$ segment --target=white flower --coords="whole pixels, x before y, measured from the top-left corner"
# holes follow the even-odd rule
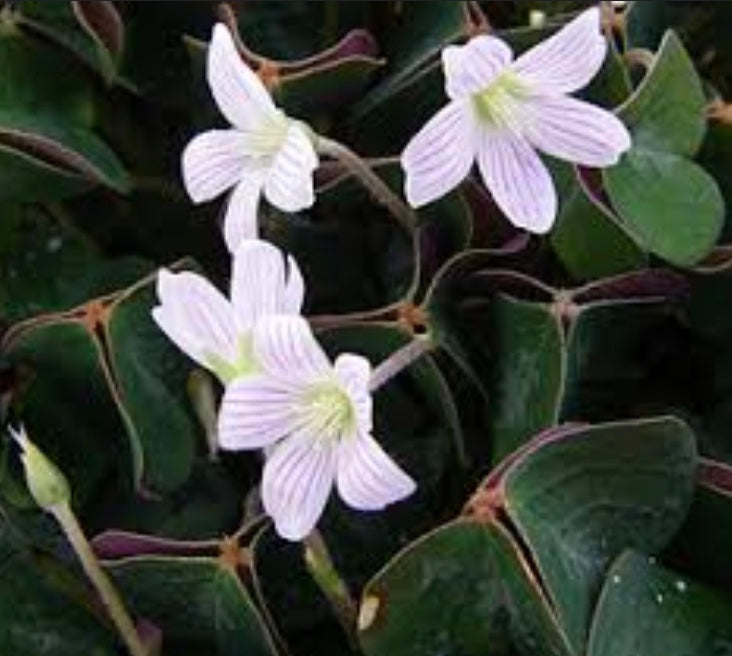
[[[630,135],[621,121],[613,113],[566,95],[587,85],[601,67],[608,46],[600,30],[600,11],[593,7],[583,13],[550,38],[513,60],[512,51],[506,43],[493,36],[478,35],[463,46],[449,46],[443,50],[442,59],[449,104],[440,110],[408,144],[402,155],[402,164],[406,172],[406,196],[412,206],[419,207],[446,194],[467,176],[475,160],[484,181],[499,208],[515,225],[537,233],[544,233],[552,227],[557,211],[557,196],[551,177],[535,149],[555,157],[589,167],[605,167],[614,165],[631,144]]]
[[[207,76],[212,93],[221,111],[233,127],[226,130],[211,130],[195,137],[186,147],[182,160],[184,182],[190,197],[197,203],[211,200],[233,187],[224,219],[224,234],[228,248],[232,253],[243,239],[258,237],[257,212],[261,194],[273,205],[287,212],[295,212],[314,204],[313,171],[318,167],[318,160],[306,125],[288,117],[275,106],[268,92],[256,74],[241,60],[227,26],[218,23],[214,28],[208,53]]]
[[[274,445],[265,464],[262,482],[262,501],[280,536],[290,540],[301,540],[312,530],[324,509],[334,482],[341,497],[348,505],[361,510],[378,510],[411,494],[415,488],[413,480],[391,460],[372,437],[372,400],[369,388],[371,365],[365,358],[351,354],[340,354],[333,365],[315,339],[306,321],[299,316],[264,317],[253,329],[252,349],[262,374],[236,380],[227,387],[220,410],[218,431],[221,448],[234,450],[263,448]]]
[[[304,299],[304,282],[296,262],[289,256],[286,262],[280,251],[269,243],[257,240],[246,240],[240,244],[234,255],[229,301],[210,283],[200,275],[190,272],[175,273],[162,269],[157,278],[157,293],[161,304],[152,310],[152,316],[158,325],[177,346],[198,363],[214,372],[224,384],[237,377],[251,374],[258,368],[251,351],[251,332],[255,322],[262,317],[274,314],[299,314]]]

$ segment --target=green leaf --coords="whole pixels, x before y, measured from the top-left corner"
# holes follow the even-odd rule
[[[706,126],[705,108],[706,102],[701,81],[682,43],[673,31],[668,31],[665,36],[655,57],[653,64],[634,94],[620,110],[620,116],[632,130],[634,144],[640,148],[689,156],[696,153],[704,137]]]
[[[661,567],[643,555],[628,551],[615,562],[609,572],[596,610],[588,652],[589,656],[627,656],[632,653],[647,656],[722,656],[732,652],[732,600],[712,590]]]
[[[693,503],[685,522],[670,551],[671,562],[683,563],[685,570],[703,582],[729,590],[732,585],[732,489],[729,484],[732,479],[732,468],[719,462],[709,461],[702,461],[698,484],[696,489]],[[723,472],[729,483],[723,487],[715,486],[714,479],[709,476],[710,471]]]
[[[705,107],[706,103],[699,76],[677,36],[672,32],[667,32],[650,70],[634,94],[621,109],[620,115],[632,130],[633,146],[618,165],[604,171],[605,186],[614,207],[629,229],[648,250],[678,266],[691,266],[709,253],[719,237],[724,218],[724,202],[716,182],[700,167],[687,159],[696,153],[703,139],[706,127]]]
[[[224,561],[206,557],[186,558],[155,556],[144,556],[126,559],[107,564],[107,569],[134,613],[151,621],[162,630],[166,650],[181,656],[199,656],[204,653],[213,656],[272,656],[276,653],[263,620],[238,575]]]
[[[641,268],[646,262],[646,256],[628,232],[619,224],[609,210],[592,197],[577,173],[570,167],[562,166],[563,177],[570,178],[565,185],[557,185],[561,190],[560,214],[550,236],[553,249],[571,276],[576,280],[591,280]],[[561,167],[555,165],[554,172]]]
[[[100,611],[89,598],[86,589],[55,563],[22,552],[3,559],[0,576],[0,653],[12,655],[55,656],[115,656],[120,653],[116,638]]]
[[[724,201],[715,180],[696,164],[678,155],[635,147],[624,156],[619,165],[605,171],[607,190],[616,209],[629,228],[647,249],[678,266],[689,266],[699,261],[711,251],[719,236],[725,216]]]
[[[40,40],[26,34],[13,24],[4,24],[0,34],[0,66],[4,74],[4,84],[0,92],[0,143],[22,151],[41,162],[47,178],[49,164],[94,183],[100,183],[123,193],[129,189],[129,178],[120,161],[110,149],[92,130],[94,120],[91,81],[85,71],[62,51],[54,49]]]
[[[513,646],[522,653],[557,656],[569,654],[569,650],[546,602],[518,548],[506,530],[493,523],[485,525],[458,520],[434,530],[405,548],[367,585],[362,595],[359,623],[361,644],[367,656],[434,656],[485,656],[513,654]]]
[[[540,431],[556,423],[562,394],[565,368],[564,340],[561,323],[547,305],[529,302],[498,295],[493,299],[490,309],[491,319],[483,338],[489,351],[489,361],[481,375],[491,395],[490,422],[494,462],[498,462]]]
[[[128,430],[135,464],[135,482],[145,489],[161,492],[173,490],[182,484],[189,476],[199,433],[187,408],[186,385],[191,366],[152,320],[151,311],[156,303],[153,281],[149,280],[128,290],[111,305],[104,327],[113,386],[111,390]]]
[[[107,294],[132,283],[150,271],[150,265],[139,259],[131,257],[118,260],[103,260],[96,247],[80,232],[67,222],[41,207],[28,205],[21,206],[8,204],[0,206],[0,311],[6,320],[14,321],[43,313],[62,311],[80,305],[89,299]],[[38,181],[38,168],[34,167],[33,177]]]
[[[98,71],[108,81],[114,77],[117,57],[120,53],[123,39],[121,21],[111,2],[44,2],[44,0],[24,0],[18,16],[19,21],[71,52],[87,65]],[[97,14],[97,21],[92,21],[92,12]],[[93,30],[92,26],[97,26],[101,29]]]
[[[70,481],[74,501],[81,509],[93,498],[119,461],[124,461],[120,447],[124,442],[121,422],[109,396],[105,373],[102,367],[100,345],[80,320],[58,319],[28,324],[6,336],[3,347],[11,361],[30,380],[18,390],[14,400],[30,437],[59,467]]]
[[[656,297],[642,298],[640,294],[627,290],[619,298],[594,300],[580,306],[568,332],[567,370],[561,413],[562,421],[609,421],[618,417],[638,417],[675,410],[676,406],[668,398],[669,379],[666,369],[658,370],[678,346],[668,325],[678,310],[677,304],[659,292]]]
[[[3,145],[0,149],[0,202],[32,200],[39,202],[59,200],[85,191],[90,186],[88,181],[62,167],[42,161],[23,151]]]
[[[609,563],[626,548],[635,548],[652,554],[666,545],[681,525],[691,501],[696,463],[694,436],[686,425],[672,417],[615,423],[575,429],[530,450],[510,467],[503,482],[506,510],[531,550],[558,616],[575,651],[583,654],[593,606]]]

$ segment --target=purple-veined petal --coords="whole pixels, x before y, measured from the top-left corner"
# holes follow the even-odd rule
[[[241,59],[228,28],[220,22],[214,28],[209,48],[207,63],[207,76],[210,88],[218,106],[231,124],[243,130],[255,128],[263,117],[276,111],[275,106],[267,90],[259,78]]]
[[[537,148],[555,157],[588,167],[607,167],[617,163],[621,154],[631,147],[631,136],[622,121],[609,111],[582,101],[567,96],[534,98],[527,107],[532,118],[525,124],[524,133],[527,139]]]
[[[209,356],[215,356],[227,362],[235,360],[237,353],[237,336],[235,319],[231,305],[209,282],[199,275],[190,272],[174,273],[164,269],[158,273],[157,292],[161,305],[153,310],[153,317],[164,332],[173,341],[192,358],[208,368],[213,368]]]
[[[273,444],[293,431],[296,419],[295,408],[297,389],[286,383],[265,375],[255,375],[234,379],[226,388],[221,404],[218,420],[218,440],[221,448],[229,450],[245,450],[261,448]]]
[[[337,473],[336,478],[339,495],[349,506],[362,510],[378,510],[410,495],[416,490],[416,484],[383,450],[369,433],[360,433],[344,437],[338,447]]]
[[[239,181],[246,166],[245,156],[247,139],[245,134],[237,130],[211,130],[198,135],[190,141],[183,152],[182,161],[183,180],[188,194],[195,203],[205,202],[214,198],[233,186]]]
[[[485,89],[513,61],[513,54],[511,48],[502,40],[496,37],[487,35],[480,35],[473,38],[466,44],[462,46],[448,46],[442,50],[442,60],[445,79],[445,90],[449,98],[454,99],[466,97]]]
[[[337,454],[333,443],[306,432],[294,434],[281,442],[267,460],[264,469],[262,483],[262,502],[267,513],[274,521],[276,530],[281,537],[293,541],[302,540],[311,532],[325,508],[334,480]]]
[[[535,233],[545,233],[550,229],[555,219],[557,210],[557,196],[551,176],[539,156],[526,140],[508,131],[485,130],[481,135],[478,157],[479,170],[485,183],[497,205],[513,224]]]
[[[234,253],[244,240],[256,239],[258,235],[258,226],[257,215],[264,177],[262,170],[249,169],[229,197],[226,208],[223,224],[223,231],[226,244],[230,252]]]
[[[305,383],[331,377],[332,368],[329,360],[315,338],[306,320],[296,315],[265,316],[257,322],[252,333],[254,357],[259,365],[269,374],[286,381]]]
[[[445,195],[460,183],[468,174],[475,157],[475,122],[470,101],[471,100],[454,100],[436,113],[410,141],[401,156],[401,163],[406,175],[405,186],[405,195],[411,207],[420,207]]]
[[[372,372],[372,366],[366,358],[355,354],[345,353],[337,357],[334,364],[335,375],[350,398],[355,410],[358,430],[365,433],[371,432],[372,427],[372,396],[369,390],[369,386]]]
[[[281,312],[287,314],[300,314],[303,306],[305,294],[305,283],[301,271],[297,262],[291,255],[287,257],[288,268],[284,294],[281,308]]]
[[[607,52],[607,43],[601,29],[599,8],[594,7],[585,11],[552,36],[518,57],[512,66],[512,70],[537,93],[556,95],[573,92],[586,86],[597,73],[602,65]]]
[[[231,283],[231,299],[241,330],[250,330],[260,317],[275,314],[299,314],[304,292],[304,284],[295,260],[289,256],[286,261],[284,254],[277,248],[268,242],[252,239],[242,241],[234,253]]]
[[[284,142],[272,161],[264,187],[264,195],[271,204],[286,212],[294,212],[312,206],[314,202],[313,171],[318,167],[318,158],[311,141],[303,127],[293,122],[289,128]]]

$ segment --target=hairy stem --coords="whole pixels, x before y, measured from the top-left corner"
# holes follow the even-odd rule
[[[423,355],[434,349],[435,345],[430,336],[415,336],[412,341],[394,352],[374,369],[371,378],[369,387],[370,391],[374,391],[383,385],[412,364]]]
[[[315,141],[317,151],[321,154],[337,160],[353,175],[357,178],[379,203],[386,207],[402,227],[412,234],[415,230],[416,218],[414,211],[399,198],[380,177],[376,175],[364,160],[352,150],[337,141],[318,135]]]
[[[347,586],[334,566],[326,545],[320,533],[315,529],[303,540],[305,561],[308,569],[319,588],[328,600],[336,616],[351,642],[356,642],[354,633],[356,626],[357,608]]]
[[[49,510],[58,522],[80,561],[85,573],[93,585],[129,652],[133,656],[150,656],[145,648],[134,624],[117,591],[99,563],[76,517],[68,503],[61,503]]]

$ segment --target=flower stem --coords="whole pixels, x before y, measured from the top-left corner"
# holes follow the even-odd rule
[[[355,176],[380,204],[386,207],[402,227],[412,234],[415,230],[416,216],[413,210],[401,200],[380,177],[376,175],[364,160],[352,150],[339,142],[317,134],[315,141],[317,151],[321,154],[338,160],[351,174]]]
[[[430,336],[415,336],[409,343],[394,352],[374,369],[371,378],[369,388],[372,392],[376,390],[412,364],[423,355],[434,349],[435,345]]]
[[[131,656],[149,656],[148,652],[143,643],[132,620],[119,595],[106,573],[102,569],[76,517],[68,503],[64,502],[49,509],[59,524],[81,563],[85,573],[93,585],[127,648]]]
[[[334,566],[326,545],[320,533],[315,529],[303,540],[305,561],[308,569],[319,588],[328,600],[339,622],[343,628],[350,641],[355,642],[354,632],[356,627],[357,615],[356,605],[349,591],[347,586]]]

